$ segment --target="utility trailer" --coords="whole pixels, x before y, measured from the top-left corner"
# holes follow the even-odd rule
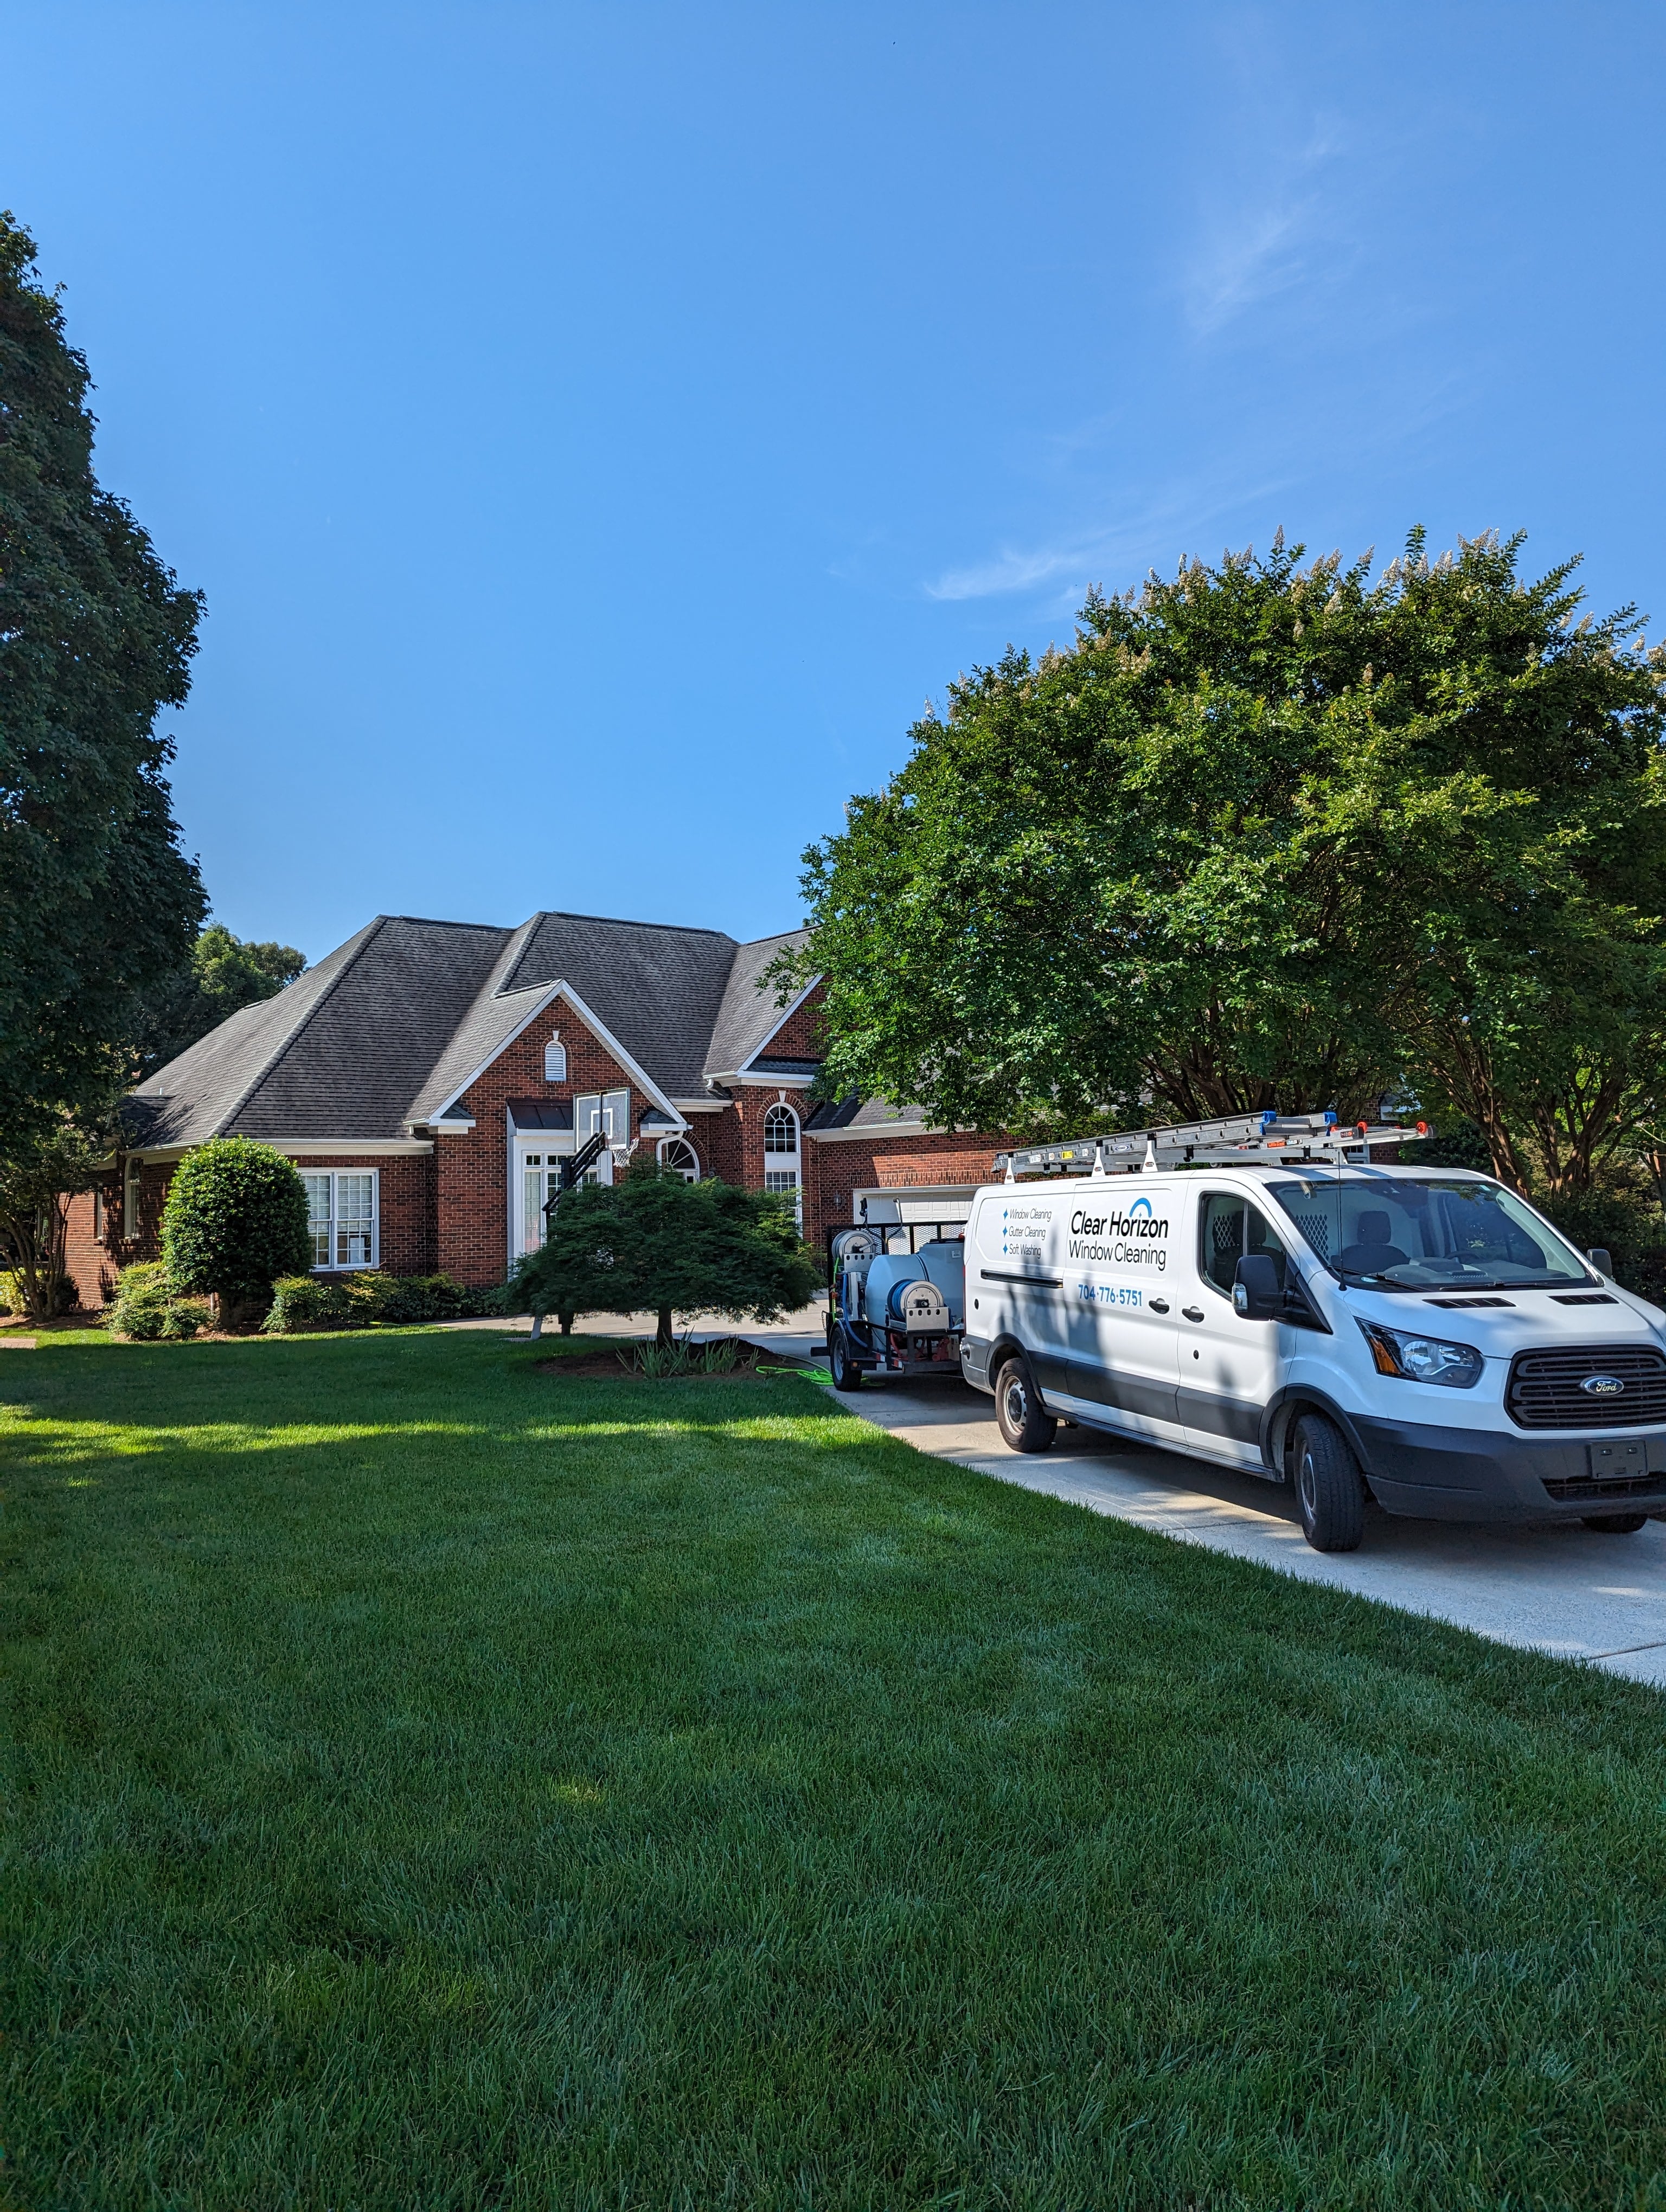
[[[847,1392],[860,1388],[865,1376],[958,1378],[961,1370],[959,1346],[965,1323],[964,1259],[965,1222],[958,1218],[951,1221],[876,1223],[832,1228],[827,1236],[828,1357],[835,1387]]]

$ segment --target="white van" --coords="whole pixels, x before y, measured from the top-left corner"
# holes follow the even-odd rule
[[[967,1381],[994,1395],[1002,1435],[1019,1451],[1046,1450],[1061,1418],[1294,1485],[1306,1539],[1319,1550],[1350,1550],[1361,1541],[1366,1492],[1396,1514],[1460,1520],[1581,1520],[1592,1529],[1627,1534],[1666,1514],[1666,1316],[1589,1265],[1529,1204],[1487,1176],[1456,1170],[1371,1164],[1364,1158],[1104,1174],[981,1188],[969,1222],[962,1368]]]

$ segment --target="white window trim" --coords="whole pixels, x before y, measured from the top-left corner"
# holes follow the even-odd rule
[[[567,1082],[568,1058],[566,1046],[562,1042],[558,1030],[552,1034],[544,1048],[544,1080],[548,1083],[562,1084]]]
[[[787,1103],[782,1097],[765,1109],[764,1122],[765,1158],[798,1159],[801,1150],[802,1131],[800,1119],[795,1109]],[[784,1115],[790,1121],[794,1140],[790,1147],[777,1147],[772,1152],[768,1143],[769,1131],[772,1119]]]
[[[122,1217],[124,1238],[130,1241],[138,1236],[142,1163],[136,1158],[129,1160],[124,1174]]]
[[[702,1171],[697,1153],[687,1137],[678,1133],[660,1139],[656,1147],[656,1161],[661,1166],[674,1165],[678,1172],[687,1174],[682,1162],[667,1162],[666,1153],[674,1148],[684,1150],[693,1164],[694,1172],[690,1180],[696,1182],[702,1179]]]
[[[803,1220],[803,1131],[801,1120],[795,1108],[787,1103],[784,1091],[778,1091],[777,1100],[765,1109],[763,1134],[765,1141],[763,1154],[764,1190],[770,1191],[770,1176],[791,1176],[790,1185],[775,1185],[776,1194],[785,1195],[787,1188],[793,1191],[795,1217],[801,1231]],[[767,1143],[771,1116],[789,1117],[794,1140],[792,1150],[769,1149]]]
[[[330,1188],[329,1247],[331,1257],[324,1262],[313,1261],[310,1272],[316,1273],[361,1272],[380,1267],[380,1170],[369,1168],[317,1168],[307,1166],[301,1170],[303,1178],[328,1177]],[[365,1261],[347,1261],[336,1260],[338,1222],[343,1218],[338,1204],[338,1181],[343,1176],[368,1176],[370,1182],[370,1257]]]

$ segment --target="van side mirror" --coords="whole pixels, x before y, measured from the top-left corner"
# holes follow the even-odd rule
[[[1611,1253],[1608,1248],[1596,1247],[1590,1249],[1586,1256],[1593,1268],[1601,1275],[1612,1278],[1614,1272]]]
[[[1274,1318],[1283,1311],[1284,1299],[1274,1261],[1264,1253],[1242,1255],[1237,1262],[1232,1295],[1235,1311],[1240,1317],[1256,1319]]]

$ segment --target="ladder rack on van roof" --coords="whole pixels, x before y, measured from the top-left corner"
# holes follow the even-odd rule
[[[1269,1111],[1188,1124],[1167,1125],[995,1154],[994,1166],[1008,1182],[1025,1175],[1107,1175],[1149,1171],[1190,1164],[1291,1165],[1303,1160],[1331,1165],[1368,1163],[1371,1144],[1416,1140],[1430,1134],[1422,1121],[1411,1128],[1391,1123],[1340,1125],[1334,1112],[1285,1117]]]

